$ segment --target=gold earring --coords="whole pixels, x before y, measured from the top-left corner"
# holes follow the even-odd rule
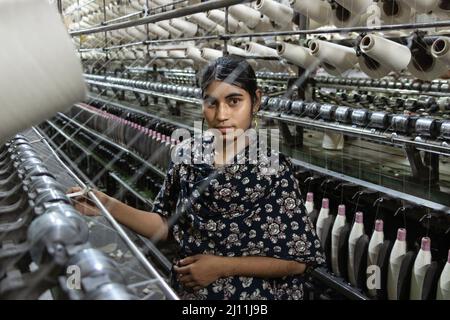
[[[255,125],[254,127],[255,129],[256,130],[258,126],[258,122],[256,117],[254,117]]]

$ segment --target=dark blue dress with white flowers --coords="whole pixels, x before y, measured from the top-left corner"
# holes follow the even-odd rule
[[[218,168],[206,163],[192,164],[185,162],[175,164],[171,162],[162,188],[156,198],[153,211],[168,219],[174,238],[179,245],[179,251],[174,265],[182,258],[198,254],[208,254],[231,257],[252,256],[262,256],[297,261],[311,266],[324,264],[324,256],[314,229],[306,213],[297,181],[293,175],[291,162],[284,155],[279,154],[279,167],[275,175],[262,174],[258,164],[252,164],[246,160],[246,149],[236,156],[242,164],[229,164]],[[213,299],[217,300],[230,299],[236,300],[303,299],[303,276],[289,276],[281,278],[266,278],[237,276],[221,278],[201,290],[193,291],[179,283],[173,274],[172,285],[179,294],[181,299]],[[196,157],[200,151],[187,142],[181,144],[177,153],[187,152],[186,145],[193,148],[188,150]]]

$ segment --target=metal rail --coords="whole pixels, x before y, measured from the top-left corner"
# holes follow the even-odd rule
[[[349,285],[344,281],[340,278],[335,277],[327,272],[324,268],[316,268],[311,271],[311,276],[316,279],[320,281],[330,287],[338,291],[346,297],[353,300],[371,300],[359,290]]]
[[[357,86],[337,85],[331,85],[329,86],[337,89],[352,90],[358,89],[362,91],[368,91],[380,93],[395,93],[407,95],[423,95],[425,94],[430,96],[443,97],[449,97],[449,93],[442,92],[428,91],[422,91],[409,89],[387,88],[372,87],[362,86]],[[320,87],[329,87],[324,84]]]
[[[411,145],[415,147],[419,150],[438,154],[446,156],[450,156],[450,149],[445,143],[441,145],[431,141],[416,141],[411,138],[402,136],[392,132],[388,133],[370,128],[360,128],[352,126],[317,120],[297,117],[288,115],[284,115],[278,112],[277,113],[262,111],[257,113],[264,118],[274,120],[278,120],[316,130],[328,130],[345,133],[345,134],[364,138],[369,140],[376,141],[395,146],[400,147],[404,145]],[[135,88],[127,86],[91,80],[87,79],[85,82],[98,86],[130,91],[142,94],[161,97],[198,105],[201,105],[201,99],[181,97],[175,95],[158,93],[153,91]]]

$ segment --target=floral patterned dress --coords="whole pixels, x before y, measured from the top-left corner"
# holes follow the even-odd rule
[[[325,263],[324,255],[312,224],[306,213],[297,181],[293,175],[292,166],[288,158],[279,153],[279,168],[276,174],[268,175],[262,174],[258,164],[249,164],[248,158],[248,147],[234,158],[241,160],[218,168],[206,163],[190,164],[190,160],[175,164],[171,162],[162,188],[155,200],[153,211],[168,219],[174,239],[180,245],[174,264],[185,257],[200,254],[209,254],[228,257],[261,256],[297,261],[313,267]],[[181,299],[246,300],[270,300],[303,299],[303,279],[301,275],[278,278],[268,278],[236,276],[221,278],[204,288],[197,291],[187,288],[177,281],[173,271],[171,285],[179,294]],[[190,152],[196,158],[199,154],[200,149],[187,142],[179,145],[177,153]],[[186,149],[187,145],[193,149]]]

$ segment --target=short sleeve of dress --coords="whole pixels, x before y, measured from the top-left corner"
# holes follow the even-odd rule
[[[170,161],[166,175],[161,189],[157,195],[154,201],[153,208],[153,212],[154,212],[168,219],[175,211],[177,203],[179,192],[179,173],[178,175],[179,166]]]
[[[263,234],[264,247],[269,249],[266,252],[267,256],[288,260],[294,260],[312,266],[317,266],[325,263],[325,257],[322,248],[311,221],[307,216],[298,183],[293,174],[292,165],[289,159],[280,154],[280,164],[284,164],[275,178],[276,182],[272,192],[265,206],[265,214],[261,216],[261,227]]]

